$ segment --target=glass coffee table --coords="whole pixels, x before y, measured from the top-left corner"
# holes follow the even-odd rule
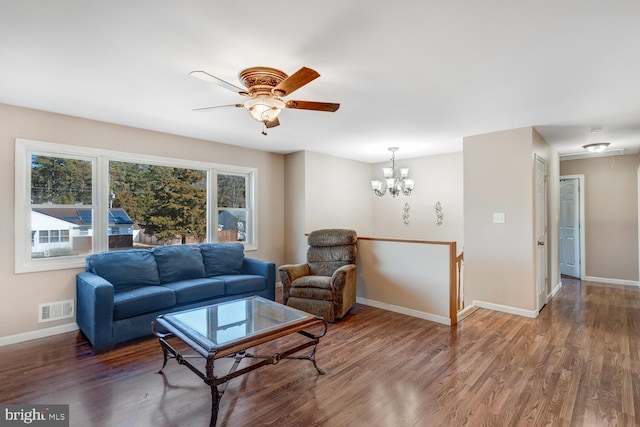
[[[152,323],[153,334],[157,336],[163,350],[164,362],[158,373],[162,373],[169,358],[174,358],[179,364],[187,367],[211,387],[212,404],[210,426],[215,426],[219,408],[219,403],[229,380],[266,365],[274,365],[283,359],[310,360],[319,374],[325,374],[316,364],[315,355],[319,339],[325,335],[327,328],[327,323],[323,318],[303,312],[261,297],[256,296],[158,316]],[[304,337],[300,343],[290,344],[277,353],[267,356],[261,356],[248,353],[248,349],[296,333]],[[227,374],[218,377],[214,372],[214,361],[225,357],[236,359]],[[182,354],[169,342],[175,338],[185,343],[198,354]],[[190,358],[204,358],[206,362],[204,372],[189,361]],[[241,362],[248,358],[257,360],[247,366],[238,370]],[[315,335],[306,330],[320,324],[321,332]],[[312,346],[310,354],[295,355]]]

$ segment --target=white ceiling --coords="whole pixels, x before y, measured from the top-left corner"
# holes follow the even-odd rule
[[[293,1],[217,0],[1,0],[0,5],[0,102],[281,153],[307,150],[369,162],[388,160],[388,146],[399,146],[398,159],[462,150],[462,137],[532,125],[562,154],[579,153],[585,143],[607,140],[611,148],[637,151],[640,146],[640,0],[498,0],[470,1],[402,0],[390,2],[355,0]],[[188,76],[191,70],[204,70],[238,86],[237,72],[251,66],[271,66],[291,74],[304,65],[318,71],[322,76],[286,98],[342,103],[337,113],[285,109],[279,118],[282,125],[261,136],[261,126],[243,109],[230,108],[196,113],[191,108],[242,102],[244,98],[226,89]],[[595,126],[603,130],[595,136],[589,130]]]

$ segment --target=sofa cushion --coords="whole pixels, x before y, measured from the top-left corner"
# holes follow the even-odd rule
[[[238,274],[242,273],[242,269],[244,258],[244,246],[240,243],[207,243],[199,245],[201,252],[205,267],[207,277]]]
[[[205,270],[201,253],[199,247],[192,245],[171,245],[167,246],[160,246],[153,249],[153,253],[158,267],[160,283],[166,283],[184,280],[201,278],[205,277]]]
[[[158,270],[155,258],[153,254],[150,250],[142,249],[133,249],[129,250],[121,250],[89,255],[86,258],[86,271],[101,276],[112,284],[116,292],[119,292],[143,286],[160,284]]]
[[[176,296],[176,303],[181,304],[203,300],[217,297],[225,294],[225,290],[224,281],[212,278],[198,278],[200,279],[195,279],[179,281],[161,285],[174,291]]]
[[[147,286],[114,293],[114,320],[124,319],[174,306],[176,302],[175,294],[172,290],[162,286]]]
[[[235,295],[245,293],[261,291],[266,289],[267,284],[265,277],[254,275],[241,275],[225,275],[217,276],[216,279],[222,280],[224,283],[226,295]]]

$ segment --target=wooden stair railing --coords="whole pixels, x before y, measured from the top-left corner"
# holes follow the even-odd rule
[[[456,266],[457,274],[456,279],[457,281],[456,292],[457,310],[458,312],[464,309],[464,293],[463,284],[462,271],[464,259],[464,252],[461,252],[456,258]]]

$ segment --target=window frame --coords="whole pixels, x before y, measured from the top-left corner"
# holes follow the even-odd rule
[[[246,251],[258,250],[257,198],[255,197],[258,180],[258,170],[254,168],[141,154],[137,154],[110,150],[16,138],[15,143],[15,229],[14,237],[15,274],[85,267],[85,255],[64,256],[47,258],[32,258],[31,209],[36,205],[31,205],[31,159],[32,155],[88,160],[92,161],[92,205],[82,205],[94,209],[93,220],[93,230],[92,253],[108,251],[108,225],[107,210],[109,206],[109,161],[148,164],[159,166],[201,170],[206,171],[207,179],[206,213],[207,219],[207,242],[217,242],[218,217],[217,194],[217,173],[223,173],[247,176],[247,223],[250,227],[246,234],[246,241],[242,242]],[[55,205],[62,207],[66,205]]]
[[[217,205],[217,199],[216,200],[216,211],[213,216],[216,221],[214,225],[217,231],[219,226],[218,219],[218,211],[246,211],[246,223],[252,225],[251,228],[254,229],[253,225],[255,224],[253,211],[250,206],[255,206],[255,202],[252,195],[254,194],[251,175],[239,171],[219,170],[215,170],[212,177],[211,181],[215,186],[215,191],[211,191],[211,194],[215,194],[217,198],[217,191],[218,175],[222,175],[241,176],[246,178],[245,193],[245,208],[222,207]],[[253,229],[248,234],[245,229],[246,241],[251,241],[248,236],[253,234]]]

